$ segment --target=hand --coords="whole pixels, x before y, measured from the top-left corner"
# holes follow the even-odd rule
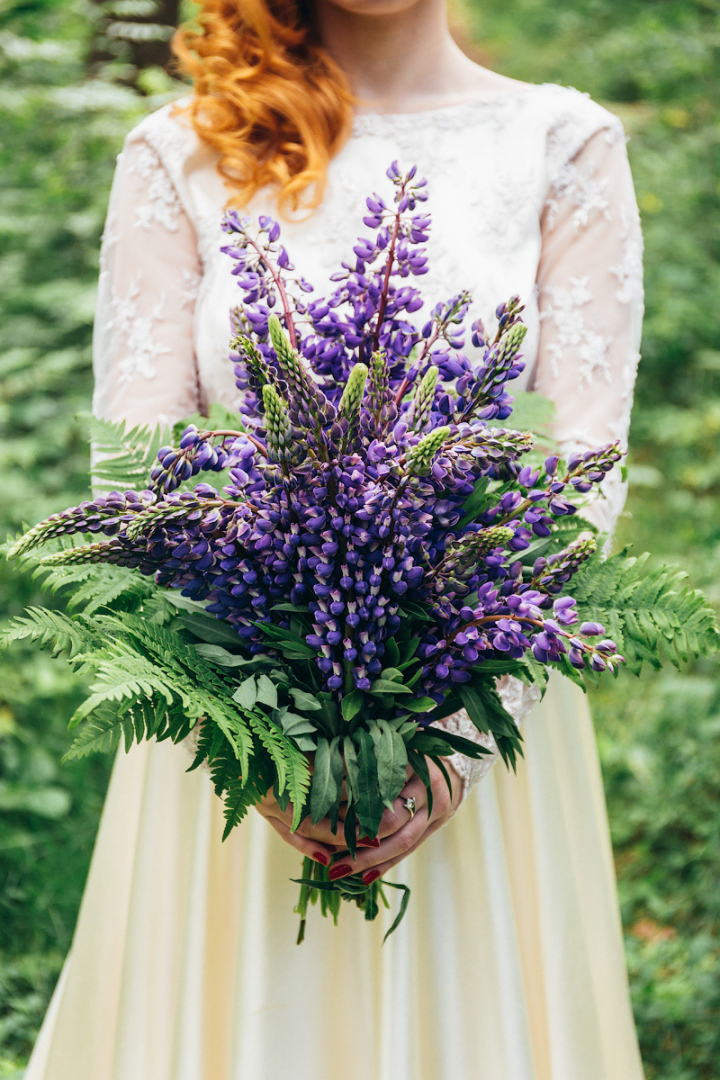
[[[347,853],[338,858],[333,875],[339,877],[354,873],[378,870],[377,877],[403,858],[447,821],[459,804],[462,796],[462,782],[448,761],[446,766],[453,788],[452,804],[444,778],[439,770],[432,762],[428,761],[434,800],[433,812],[429,821],[427,813],[427,794],[423,782],[409,769],[407,782],[400,796],[396,799],[392,810],[385,811],[376,840],[359,840],[358,846],[363,849],[354,863]],[[302,854],[328,867],[337,851],[346,851],[342,831],[342,822],[345,806],[341,805],[337,834],[332,832],[329,818],[324,818],[314,826],[309,817],[305,818],[295,833],[291,831],[293,812],[292,803],[282,812],[271,790],[255,808],[284,840]],[[416,810],[413,820],[403,804],[411,795],[416,801]],[[338,874],[337,869],[350,864],[344,873]]]
[[[362,873],[365,884],[370,884],[417,849],[425,840],[447,822],[459,805],[463,791],[463,782],[447,759],[444,763],[451,781],[453,793],[451,798],[446,782],[439,768],[432,761],[427,760],[433,795],[432,813],[428,816],[428,803],[425,785],[414,772],[394,803],[392,811],[385,811],[379,833],[380,846],[358,851],[356,861],[346,852],[338,856],[330,871],[331,880],[336,880],[350,874]],[[415,813],[412,817],[404,804],[412,796],[416,803]]]
[[[343,832],[343,824],[347,805],[346,801],[340,803],[337,833],[331,830],[330,820],[327,816],[314,826],[309,816],[305,818],[295,832],[291,831],[293,815],[293,804],[289,804],[285,811],[281,810],[271,788],[263,800],[255,806],[257,810],[286,842],[302,854],[328,867],[336,851],[346,850]],[[387,813],[383,819],[377,839],[372,841],[362,839],[358,841],[359,846],[371,846],[376,849],[381,839],[386,837],[406,823],[408,814],[404,809],[401,814]],[[409,766],[406,773],[408,780],[414,775]],[[342,795],[345,801],[345,783],[343,783]],[[402,805],[402,799],[398,799],[395,806]]]

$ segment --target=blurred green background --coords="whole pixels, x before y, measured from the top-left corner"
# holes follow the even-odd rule
[[[484,63],[518,79],[574,85],[612,108],[626,123],[646,242],[647,308],[641,370],[631,438],[631,495],[618,538],[685,566],[694,582],[720,602],[720,264],[720,0],[465,0],[463,36]],[[116,154],[129,127],[181,89],[168,73],[168,37],[185,7],[179,0],[0,0],[0,471],[0,536],[85,496],[88,461],[81,411],[89,405],[91,333],[99,238]],[[715,1080],[720,1074],[720,685],[717,667],[703,661],[681,675],[673,671],[619,681],[593,697],[614,841],[634,1007],[648,1077],[664,1080]],[[68,740],[64,724],[78,697],[77,681],[60,662],[18,646],[0,659],[0,1078],[20,1077],[71,937],[110,766],[99,758],[58,767]],[[20,579],[1,562],[0,619],[40,600],[32,579]]]

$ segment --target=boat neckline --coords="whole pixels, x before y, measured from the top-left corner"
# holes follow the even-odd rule
[[[418,118],[471,108],[477,108],[507,98],[519,96],[536,90],[543,89],[557,84],[547,83],[538,84],[528,83],[512,89],[503,90],[443,106],[428,109],[400,112],[383,112],[373,111],[355,112],[354,117],[354,122],[370,119],[375,120],[388,120]]]

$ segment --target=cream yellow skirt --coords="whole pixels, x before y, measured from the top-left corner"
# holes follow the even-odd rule
[[[312,908],[305,944],[296,947],[297,917],[293,913],[300,859],[255,813],[222,845],[222,812],[205,773],[188,773],[185,751],[166,743],[145,745],[117,757],[74,940],[26,1075],[26,1080],[516,1080],[640,1080],[642,1072],[629,1002],[606,813],[590,716],[581,692],[558,677],[525,725],[526,756],[515,777],[497,765],[471,794],[450,823],[393,873],[413,889],[408,915],[398,932],[381,947],[389,916],[367,925],[356,908],[344,905],[337,929]]]

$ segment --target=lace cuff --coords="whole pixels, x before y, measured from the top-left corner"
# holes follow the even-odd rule
[[[480,733],[464,709],[430,725],[444,728],[492,751],[478,759],[470,758],[460,753],[456,753],[446,759],[463,781],[462,797],[458,806],[464,801],[469,791],[485,776],[500,757],[493,735]],[[538,686],[529,687],[515,676],[503,676],[497,683],[497,689],[503,705],[520,727],[542,695]]]

